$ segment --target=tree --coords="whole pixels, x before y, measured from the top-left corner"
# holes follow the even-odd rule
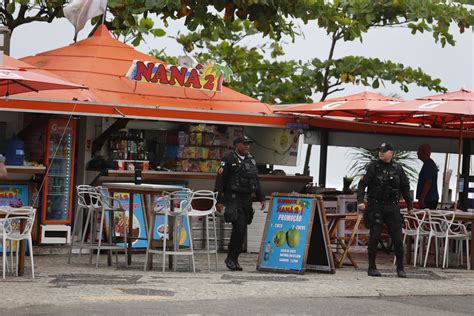
[[[233,69],[235,80],[227,84],[231,88],[269,103],[290,103],[313,102],[312,97],[315,93],[321,93],[321,100],[325,100],[329,95],[342,90],[345,84],[359,84],[376,88],[385,83],[399,84],[401,90],[407,92],[410,84],[415,84],[438,92],[447,90],[442,86],[440,79],[432,78],[420,68],[407,67],[400,63],[361,56],[345,56],[335,59],[334,54],[338,44],[344,41],[363,41],[363,37],[370,29],[384,27],[405,27],[415,34],[419,32],[431,32],[435,40],[440,42],[442,46],[455,44],[449,29],[450,24],[457,23],[460,33],[472,25],[473,16],[472,11],[461,5],[443,1],[403,0],[396,1],[366,0],[341,0],[326,4],[322,1],[314,1],[310,10],[305,10],[306,14],[300,15],[309,21],[313,20],[317,22],[317,26],[325,29],[332,43],[326,60],[315,58],[309,61],[279,61],[275,58],[285,55],[278,41],[271,40],[267,44],[254,47],[246,47],[241,44],[243,39],[259,32],[252,24],[245,20],[242,24],[239,20],[227,25],[226,33],[212,32],[205,28],[186,35],[181,34],[177,36],[177,40],[188,53],[192,52],[197,59],[202,62],[207,59],[213,59]],[[271,52],[271,60],[264,58],[267,51]],[[167,57],[160,54],[161,59]]]
[[[180,33],[176,38],[185,51],[192,52],[197,61],[203,64],[208,60],[212,60],[221,65],[231,68],[234,75],[231,81],[224,83],[227,87],[258,99],[264,102],[273,104],[284,103],[300,103],[310,101],[313,83],[301,75],[302,63],[298,61],[278,61],[274,59],[285,54],[279,42],[271,41],[251,47],[241,44],[245,38],[258,34],[258,30],[248,21],[235,20],[230,26],[230,33],[226,41],[216,41],[203,37],[201,32],[195,32],[185,35]],[[150,53],[160,59],[172,64],[176,64],[176,57],[169,56],[162,50],[155,50]],[[273,60],[266,58],[267,53]]]
[[[108,16],[106,24],[109,29],[118,35],[132,36],[135,46],[143,40],[143,32],[162,37],[164,30],[153,28],[152,19],[148,19],[150,15],[155,15],[163,20],[166,26],[169,20],[183,19],[188,29],[193,31],[202,26],[209,37],[216,35],[223,36],[228,33],[228,25],[236,19],[251,21],[258,31],[273,38],[280,38],[283,33],[294,37],[294,24],[286,19],[289,17],[296,18],[306,17],[315,1],[311,0],[296,0],[290,1],[276,0],[270,1],[264,0],[130,0],[108,0]],[[0,23],[8,27],[12,33],[18,27],[24,24],[34,22],[46,22],[51,23],[54,19],[63,17],[63,6],[69,1],[63,0],[3,0],[0,4]],[[101,19],[95,19],[94,24],[99,24]]]

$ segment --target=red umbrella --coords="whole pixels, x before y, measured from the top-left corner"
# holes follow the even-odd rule
[[[369,92],[362,92],[348,96],[328,99],[317,103],[296,105],[276,110],[278,112],[310,114],[324,116],[338,116],[364,118],[367,118],[370,113],[382,107],[399,103],[403,100],[384,96],[380,94]]]
[[[56,78],[21,68],[6,66],[0,66],[0,96],[6,96],[33,91],[37,92],[43,90],[73,89],[85,88],[83,86],[72,83]]]
[[[439,126],[459,128],[461,121],[473,123],[474,117],[474,92],[464,89],[456,91],[420,98],[414,100],[401,103],[376,109],[375,113],[370,115],[370,119],[379,121],[382,120],[413,123],[423,123],[435,126]]]
[[[456,128],[460,130],[459,150],[458,163],[457,184],[459,183],[460,163],[462,145],[463,139],[461,130],[471,127],[474,119],[474,93],[466,89],[461,89],[457,91],[425,97],[378,109],[377,114],[371,115],[371,119],[379,121],[384,118],[387,120],[401,122],[430,124],[432,126],[439,126]],[[455,207],[457,207],[458,198],[456,193],[455,200]]]

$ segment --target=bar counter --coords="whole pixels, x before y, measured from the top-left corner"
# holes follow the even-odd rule
[[[4,167],[6,167],[8,174],[8,180],[29,180],[35,175],[44,175],[46,172],[46,167],[42,166],[43,167],[31,166],[21,166],[7,165]]]
[[[161,181],[164,183],[185,184],[192,190],[204,189],[213,190],[214,188],[216,173],[190,172],[154,171],[142,171],[142,177],[144,182],[157,183]],[[309,176],[277,175],[259,175],[264,195],[269,195],[274,192],[301,192],[308,183],[313,181],[313,177]],[[133,181],[134,175],[134,171],[122,170],[108,170],[105,176],[100,177],[99,182],[121,181],[122,182]]]

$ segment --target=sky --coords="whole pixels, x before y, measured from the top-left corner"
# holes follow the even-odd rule
[[[472,31],[467,31],[463,34],[453,27],[452,32],[456,41],[456,47],[447,46],[442,48],[440,44],[435,42],[431,34],[421,34],[413,35],[405,28],[395,27],[393,28],[381,28],[369,31],[364,37],[363,43],[357,42],[350,42],[339,44],[335,52],[335,57],[341,57],[347,55],[360,55],[368,57],[375,57],[385,60],[389,59],[415,68],[419,67],[434,78],[440,78],[444,86],[451,91],[466,88],[474,91],[474,43]],[[35,22],[20,27],[13,33],[11,45],[11,55],[16,58],[28,56],[68,45],[72,43],[74,28],[65,18],[54,20],[52,24]],[[313,23],[306,25],[299,24],[304,37],[297,38],[293,44],[288,37],[282,41],[286,54],[283,59],[308,60],[314,58],[326,58],[329,50],[330,41],[327,35]],[[327,187],[342,188],[342,179],[347,173],[347,167],[350,162],[347,155],[353,152],[349,148],[330,147],[329,151]],[[179,31],[184,32],[184,27],[181,21],[174,21],[166,28],[167,36],[159,38],[147,38],[146,43],[140,45],[137,49],[147,54],[152,49],[165,49],[168,55],[183,55],[183,49],[171,37],[175,36]],[[390,85],[374,90],[368,90],[384,94],[396,94],[406,100],[429,95],[437,94],[421,87],[410,86],[410,90],[407,94],[400,90],[398,86]],[[319,146],[313,146],[312,157],[310,164],[311,174],[318,180],[319,154]],[[301,144],[298,167],[284,169],[289,173],[302,172],[306,145]],[[351,94],[367,90],[363,87],[348,85],[344,91],[333,95],[338,96]],[[445,154],[435,153],[432,157],[442,171],[444,164]],[[247,40],[246,45],[259,45],[263,39],[257,36]],[[92,27],[88,24],[85,29],[79,33],[78,40],[86,38]],[[457,160],[453,155],[449,156],[449,168],[456,170]],[[454,176],[451,180],[450,187],[454,188],[455,183]],[[161,21],[157,20],[155,25],[160,25]],[[313,100],[318,100],[319,96],[315,95]],[[382,136],[380,142],[384,142]],[[439,172],[439,178],[443,178]]]

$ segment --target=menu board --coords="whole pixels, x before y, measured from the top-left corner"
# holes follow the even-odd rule
[[[30,205],[29,198],[29,184],[19,184],[21,185],[13,184],[2,184],[0,187],[0,206],[25,206]]]
[[[26,206],[30,205],[29,184],[0,184],[0,206]],[[10,248],[9,242],[7,245],[7,252]],[[4,250],[3,249],[2,244],[0,244],[0,251]],[[16,241],[14,241],[14,247],[16,247]]]
[[[304,273],[306,269],[306,264],[317,201],[314,195],[296,194],[286,194],[274,193],[272,197],[261,246],[257,269],[263,271],[294,273]]]

